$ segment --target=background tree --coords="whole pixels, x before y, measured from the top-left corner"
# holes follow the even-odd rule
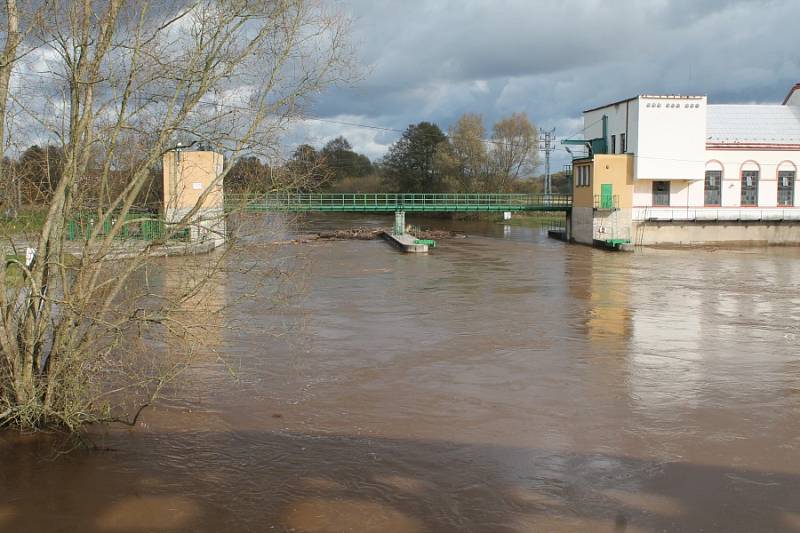
[[[456,173],[458,180],[458,187],[460,191],[467,192],[484,189],[488,163],[488,154],[485,140],[486,134],[481,115],[467,113],[461,116],[455,125],[449,129],[449,137],[452,148],[452,154],[457,166]]]
[[[232,193],[241,193],[254,192],[265,193],[270,191],[272,187],[272,179],[274,175],[274,170],[267,164],[263,164],[259,158],[254,156],[249,156],[240,158],[232,165],[224,182],[225,191]]]
[[[538,163],[538,137],[536,128],[529,120],[525,113],[515,113],[508,117],[502,119],[495,124],[493,130],[490,162],[491,176],[487,187],[500,191],[506,191],[511,189],[513,183],[520,178],[531,174],[535,169]]]
[[[298,189],[304,192],[318,189],[330,181],[331,177],[331,171],[327,166],[323,157],[314,147],[308,144],[301,144],[295,149],[290,160],[287,165],[287,171],[293,176],[298,183]]]
[[[395,190],[402,192],[418,192],[439,191],[442,187],[442,176],[435,163],[435,157],[438,151],[448,142],[446,137],[437,125],[427,122],[422,122],[418,124],[409,126],[403,133],[401,138],[390,147],[386,156],[383,161],[383,169],[387,178]]]
[[[324,161],[325,166],[330,170],[331,176],[334,181],[340,181],[345,178],[350,177],[364,177],[371,173],[372,169],[372,165],[369,158],[361,154],[356,153],[346,138],[340,136],[326,143],[321,152],[321,155]]]
[[[148,175],[142,190],[135,201],[135,205],[137,205],[143,210],[155,213],[159,213],[163,208],[163,163],[159,161],[148,168]]]
[[[31,204],[40,204],[49,201],[63,173],[64,159],[64,152],[61,147],[48,145],[41,147],[34,145],[26,149],[16,162],[16,175],[21,184],[24,201]]]

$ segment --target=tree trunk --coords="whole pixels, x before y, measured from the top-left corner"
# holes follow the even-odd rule
[[[0,162],[5,158],[5,128],[9,91],[10,79],[20,41],[19,24],[16,0],[6,0],[7,20],[7,36],[3,51],[0,57]],[[17,207],[16,190],[9,181],[9,174],[6,170],[4,165],[0,163],[0,184],[6,191],[7,200],[15,213]]]

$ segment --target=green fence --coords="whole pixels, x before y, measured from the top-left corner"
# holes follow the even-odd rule
[[[189,229],[185,228],[173,234],[169,235],[170,230],[164,220],[154,213],[127,213],[125,217],[124,224],[119,233],[113,238],[124,240],[135,240],[150,241],[162,239],[168,236],[170,240],[189,241]],[[99,223],[103,225],[97,234],[102,235],[109,234],[119,219],[119,215],[112,213],[105,215],[101,221],[96,212],[83,212],[67,221],[67,239],[71,241],[84,240],[88,239]]]
[[[596,210],[619,210],[619,196],[606,193],[599,195],[593,195],[593,208]]]
[[[389,212],[396,211],[415,212],[455,212],[504,211],[567,211],[572,205],[572,197],[568,194],[505,194],[483,193],[443,193],[439,194],[393,193],[286,193],[282,194],[242,195],[226,195],[226,207],[229,211],[239,209],[252,212],[257,211],[280,211]]]

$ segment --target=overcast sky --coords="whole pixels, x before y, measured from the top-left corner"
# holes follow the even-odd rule
[[[499,117],[524,110],[537,126],[556,129],[559,136],[571,135],[582,128],[581,110],[638,94],[706,94],[711,103],[781,102],[791,85],[800,80],[800,0],[343,0],[341,7],[353,17],[353,36],[364,78],[353,87],[339,87],[321,94],[310,113],[320,118],[399,129],[426,119],[445,129],[465,112],[482,113],[488,131]],[[356,150],[378,159],[398,137],[398,133],[310,120],[291,135],[291,142],[307,142],[319,146],[339,135],[344,135]],[[561,152],[557,164],[564,162],[566,153]]]

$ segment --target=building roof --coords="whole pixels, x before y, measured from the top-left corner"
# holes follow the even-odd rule
[[[584,110],[583,113],[587,113],[598,110],[636,100],[641,98],[656,99],[700,99],[704,98],[703,96],[693,95],[678,95],[680,94],[666,95],[643,94],[620,100]]]
[[[795,91],[799,91],[800,89],[800,82],[799,82],[792,87],[785,98],[782,105],[786,105],[794,93]]]
[[[620,100],[610,103],[598,106],[588,109],[584,110],[583,113],[587,113],[601,109],[625,103],[630,101],[637,100],[638,96],[633,97]]]
[[[800,145],[800,108],[792,106],[759,104],[757,105],[708,105],[707,110],[707,143],[714,144],[734,145],[743,144]]]

